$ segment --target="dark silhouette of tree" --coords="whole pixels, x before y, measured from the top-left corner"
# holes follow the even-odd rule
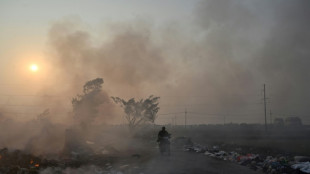
[[[97,115],[99,106],[105,102],[105,98],[103,97],[101,92],[102,90],[103,79],[101,78],[96,78],[96,79],[86,82],[84,86],[83,87],[83,94],[79,94],[75,97],[72,100],[73,111],[74,117],[79,120],[81,124],[88,124],[92,122]]]
[[[45,109],[44,111],[37,116],[37,120],[42,120],[40,121],[44,120],[48,120],[48,118],[50,114],[50,113],[49,109]]]
[[[133,98],[132,98],[127,101],[118,97],[111,97],[116,104],[120,104],[120,105],[123,109],[126,115],[125,116],[129,124],[130,129],[131,128],[135,128],[137,125],[149,122],[150,123],[154,123],[155,119],[156,119],[157,115],[156,115],[160,108],[158,106],[158,101],[160,97],[155,97],[152,95],[147,98],[148,99],[143,100],[143,99],[137,101]]]

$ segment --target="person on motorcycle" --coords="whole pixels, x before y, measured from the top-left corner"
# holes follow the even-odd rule
[[[164,128],[163,126],[161,131],[159,131],[158,136],[157,142],[159,142],[159,147],[161,154],[164,154],[165,152],[169,153],[167,154],[170,155],[170,140],[169,140],[171,135],[165,130],[165,126]]]

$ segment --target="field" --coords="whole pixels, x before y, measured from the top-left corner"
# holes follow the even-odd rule
[[[305,126],[296,128],[292,127],[273,127],[269,126],[267,131],[265,131],[265,127],[262,125],[237,125],[232,124],[228,125],[213,125],[187,126],[186,130],[183,126],[171,126],[168,128],[174,137],[183,136],[191,138],[194,143],[198,143],[203,145],[207,145],[211,146],[216,145],[221,145],[230,150],[240,147],[249,152],[246,153],[256,153],[270,155],[277,155],[278,153],[285,154],[308,156],[310,155],[310,133],[310,126]]]

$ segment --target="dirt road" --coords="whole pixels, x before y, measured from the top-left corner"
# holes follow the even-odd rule
[[[180,150],[172,152],[171,156],[162,156],[158,155],[153,158],[150,162],[146,164],[141,173],[148,174],[259,174],[262,172],[257,172],[250,169],[244,166],[239,165],[231,162],[213,158],[205,156],[204,154],[186,152]]]

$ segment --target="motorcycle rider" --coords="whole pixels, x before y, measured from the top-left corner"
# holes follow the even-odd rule
[[[159,142],[159,147],[161,154],[165,154],[163,153],[165,152],[169,153],[167,154],[170,155],[170,143],[169,138],[170,140],[170,134],[166,131],[165,127],[162,127],[162,129],[160,132],[159,130],[157,142]]]

